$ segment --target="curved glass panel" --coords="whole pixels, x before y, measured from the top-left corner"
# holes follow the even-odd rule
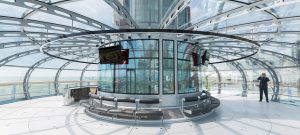
[[[0,49],[0,55],[1,53],[0,58],[0,60],[6,58],[15,54],[21,53],[27,51],[38,49],[38,47],[36,46],[22,46],[24,47],[18,46],[20,47],[16,47],[6,48]],[[11,44],[14,45],[16,44]]]
[[[73,62],[71,63],[67,66],[63,69],[78,69],[82,70],[87,64],[85,63],[81,63]]]
[[[61,66],[67,62],[69,61],[58,59],[51,59],[53,60],[48,60],[50,61],[46,62],[39,66],[41,68],[55,68],[59,69]]]
[[[100,90],[103,91],[116,93],[139,94],[159,94],[158,87],[158,40],[134,40],[130,41],[122,41],[120,42],[123,49],[129,49],[129,63],[121,65],[115,64],[116,65],[110,64],[100,64],[99,66],[100,72],[99,77],[100,75],[100,84],[99,82]]]
[[[66,88],[69,88],[80,87],[80,78],[82,71],[74,70],[62,70],[60,74],[59,75],[58,82],[59,82],[58,86],[58,90],[61,91],[62,91]]]
[[[280,7],[278,7],[274,8],[274,9],[277,15],[278,13],[279,17],[286,17],[295,16],[299,16],[300,14],[300,4],[299,2],[297,3],[291,4]],[[296,1],[298,0],[293,0]],[[290,1],[285,1],[288,2]]]
[[[55,94],[54,84],[53,80],[55,79],[55,76],[57,72],[57,70],[45,69],[35,69],[31,74],[29,82],[29,89],[30,97],[32,98],[42,96],[52,95]]]
[[[236,4],[232,2],[219,1],[203,0],[192,0],[190,4],[189,3],[190,13],[191,18],[189,23],[194,24],[196,23],[217,15],[227,11],[233,9],[240,7],[241,5]]]
[[[0,68],[0,103],[3,101],[16,101],[22,99],[24,99],[23,84],[23,82],[22,84],[25,75],[28,69],[28,68],[15,67],[3,66],[1,67]]]
[[[99,72],[97,71],[85,71],[83,75],[82,82],[83,80],[82,84],[83,82],[83,86],[97,86],[98,88],[99,76]]]
[[[63,4],[61,4],[58,6],[75,12],[80,14],[98,21],[103,23],[112,27],[114,26],[113,22],[114,12],[113,8],[112,8],[103,0],[87,0],[83,1],[77,1],[69,3]],[[105,13],[105,15],[100,15],[98,14],[103,14],[101,13]],[[85,8],[84,9],[84,10],[81,9]]]
[[[28,9],[24,8],[23,8],[11,5],[0,3],[0,15],[5,16],[18,17],[22,17],[24,12]],[[14,9],[14,12],[11,12],[11,9]]]
[[[7,65],[11,65],[24,66],[31,66],[40,60],[41,60],[48,57],[48,56],[45,55],[40,53],[36,53],[38,54],[34,54],[22,57],[19,58],[11,61],[7,63]]]
[[[190,93],[198,92],[202,87],[201,84],[201,66],[194,66],[195,63],[193,57],[194,57],[193,54],[194,52],[197,56],[196,56],[197,61],[200,61],[200,57],[199,59],[198,55],[202,54],[201,53],[200,48],[193,45],[189,43],[183,42],[178,42],[178,57],[177,61],[178,65],[178,71],[177,69],[178,75],[178,92],[179,94]]]

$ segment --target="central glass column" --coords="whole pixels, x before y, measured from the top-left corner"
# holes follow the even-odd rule
[[[195,65],[194,61],[193,54],[197,54],[198,57],[201,54],[200,47],[191,43],[168,39],[137,39],[133,40],[116,41],[121,45],[123,49],[129,49],[129,64],[99,64],[99,75],[100,80],[99,85],[100,91],[115,94],[124,94],[128,97],[136,97],[133,95],[152,95],[158,97],[164,101],[162,106],[178,106],[179,100],[182,96],[191,95],[199,92],[202,86],[201,71],[201,65]],[[111,44],[114,45],[115,41]]]

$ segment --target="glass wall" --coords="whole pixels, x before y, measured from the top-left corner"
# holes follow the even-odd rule
[[[0,69],[0,104],[4,103],[6,103],[2,101],[12,101],[26,98],[24,97],[23,86],[23,82],[22,84],[25,75],[28,69],[28,68],[13,67],[3,66]]]
[[[194,66],[192,55],[194,52],[198,57],[198,61],[200,61],[201,49],[193,44],[184,42],[178,42],[178,57],[176,60],[175,53],[176,52],[174,40],[166,40],[162,39],[161,45],[162,51],[159,50],[159,40],[147,39],[142,40],[130,40],[119,41],[123,49],[129,49],[129,64],[100,64],[99,67],[99,87],[101,91],[114,93],[133,94],[145,94],[149,95],[156,94],[175,94],[175,73],[178,72],[178,93],[181,94],[198,92],[202,88],[201,69],[201,65],[197,66]],[[161,84],[162,93],[159,92],[159,59],[162,63],[162,79],[162,86]],[[175,71],[175,65],[176,61],[178,64],[178,69],[179,70]],[[159,52],[163,53],[161,58],[159,58]]]
[[[174,72],[175,72],[174,65],[174,41],[170,40],[163,40],[163,93],[166,94],[173,94],[175,93],[174,89],[175,91],[174,85],[175,87],[174,81],[175,83]]]
[[[102,92],[103,91],[116,93],[139,94],[159,94],[158,79],[158,40],[132,40],[130,41],[121,41],[120,43],[123,49],[129,49],[129,64],[102,64],[99,66],[100,78],[99,86]]]
[[[194,66],[193,60],[192,53],[200,54],[200,48],[193,45],[189,43],[183,42],[178,42],[178,61],[177,59],[178,67],[178,71],[177,69],[178,75],[178,92],[179,94],[188,93],[197,92],[202,88],[201,83],[202,85],[201,78],[201,66]]]
[[[49,69],[35,69],[32,73],[29,79],[29,89],[30,97],[33,97],[31,98],[38,96],[52,95],[55,94],[54,82],[52,81],[56,78],[55,77],[57,70]]]

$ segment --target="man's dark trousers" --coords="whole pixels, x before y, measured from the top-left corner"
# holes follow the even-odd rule
[[[260,102],[263,98],[263,92],[264,92],[267,102],[268,100],[268,89],[266,88],[260,88]]]

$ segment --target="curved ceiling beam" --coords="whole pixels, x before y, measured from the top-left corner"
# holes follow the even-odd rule
[[[69,3],[73,1],[80,1],[78,0],[63,0],[55,2],[51,2],[51,0],[47,1],[49,2],[44,2],[54,6],[66,3]],[[36,13],[38,12],[35,10],[29,10],[26,14],[25,12],[23,16],[24,20]],[[37,8],[44,8],[40,6],[40,7]]]
[[[296,58],[291,56],[276,52],[268,50],[265,50],[261,49],[261,52],[265,54],[268,54],[273,56],[277,56],[279,58],[285,59],[293,63],[298,66],[300,66],[299,63],[299,59]]]
[[[272,51],[263,49],[261,49],[261,51],[262,53],[278,57],[279,58],[285,59],[293,63],[297,66],[299,66],[299,62],[298,64],[299,59],[296,58],[288,55],[277,52]],[[201,47],[208,48],[223,48],[225,47],[230,49],[232,48],[247,49],[249,48],[245,47],[231,46],[230,46],[203,46]]]
[[[173,3],[169,8],[164,16],[161,20],[159,27],[161,29],[163,29],[168,28],[168,27],[172,22],[178,15],[179,13],[187,7],[191,0],[175,0],[177,1],[173,1]]]
[[[28,42],[32,42],[36,44],[38,44],[46,41],[52,38],[56,38],[64,36],[66,34],[53,33],[35,32],[29,32],[11,31],[0,31],[0,37],[21,37],[30,38],[34,38],[33,40],[29,41],[25,41]],[[67,42],[80,43],[83,45],[87,45],[88,43],[92,43],[95,45],[99,44],[100,40],[102,40],[103,37],[91,36],[83,36],[79,37],[75,37],[71,39],[63,41],[57,41],[62,44],[62,43]],[[41,38],[39,39],[35,39],[36,38]],[[76,40],[73,39],[75,38]],[[24,41],[19,41],[22,42]]]
[[[39,49],[35,49],[33,50],[26,51],[19,53],[15,54],[7,57],[0,60],[0,67],[4,66],[5,64],[13,60],[23,57],[28,55],[40,53],[40,50]]]
[[[105,24],[95,20],[79,14],[62,8],[45,3],[40,1],[32,0],[17,0],[15,1],[1,1],[1,3],[3,3],[7,4],[21,7],[34,10],[41,12],[50,14],[64,18],[71,20],[73,20],[87,25],[90,26],[104,30],[107,29],[115,29]],[[43,7],[41,8],[36,8],[36,6]]]
[[[300,31],[281,31],[280,33],[276,32],[264,32],[248,33],[232,34],[232,35],[241,37],[246,36],[255,36],[266,35],[271,36],[269,35],[278,36],[286,34],[299,34],[300,36]],[[191,38],[193,39],[191,40],[195,40],[199,41],[200,40],[199,44],[200,42],[201,44],[201,40],[205,40],[209,39],[211,41],[214,39],[220,38],[219,37],[207,36],[205,38],[201,38],[204,36],[195,36]],[[266,41],[255,41],[258,42],[268,42]],[[271,40],[270,42],[272,42]]]
[[[243,87],[242,95],[243,97],[247,96],[248,85],[247,84],[247,79],[246,75],[244,71],[241,67],[239,63],[233,62],[229,62],[229,64],[233,65],[241,74],[243,80],[242,89]],[[215,58],[225,60],[229,60],[225,58],[217,55],[212,55],[214,54],[210,55]]]
[[[28,41],[17,41],[19,42],[14,42],[0,43],[0,49],[15,47],[33,46],[38,45],[38,42]],[[300,44],[296,43],[285,42],[269,41],[255,41],[261,43],[266,43],[262,46],[276,46],[287,47],[289,48],[294,46],[298,46]],[[90,43],[96,45],[97,42],[92,40],[84,41],[79,41],[72,40],[68,41],[59,41],[60,44],[65,44],[63,43],[69,42],[68,45],[76,45],[76,43],[80,44],[81,45],[88,45]],[[201,44],[221,43],[229,43],[238,42],[236,41],[210,41],[208,42],[201,42]],[[71,44],[72,43],[74,44]],[[268,44],[269,43],[271,44]]]
[[[197,29],[201,27],[207,27],[207,26],[222,22],[223,21],[237,17],[241,16],[250,12],[254,12],[256,10],[252,8],[254,8],[260,5],[270,2],[274,1],[272,0],[260,0],[262,1],[255,2],[248,5],[246,5],[242,7],[227,11],[207,19],[206,19],[194,24],[194,25],[188,27],[185,29]],[[271,17],[276,20],[277,18],[273,16]],[[238,13],[240,14],[237,14]]]
[[[130,26],[133,26],[133,28],[137,28],[135,29],[139,28],[138,24],[135,21],[131,16],[130,14],[123,6],[118,0],[105,0],[105,2],[109,5],[121,16],[125,19]]]
[[[50,60],[54,59],[54,57],[46,57],[48,58],[43,58],[45,59],[40,60],[32,65],[27,71],[24,77],[23,84],[23,91],[26,99],[30,99],[29,86],[29,80],[32,73],[37,67],[46,62]],[[61,53],[57,54],[58,56],[69,55],[71,53],[75,53],[79,51],[77,50],[75,51],[74,51],[66,53]],[[82,52],[90,49],[86,49],[84,50],[80,50],[79,52],[81,51]],[[92,55],[90,54],[89,54],[87,55]]]
[[[279,47],[278,46],[290,48],[294,46],[300,45],[297,43],[286,42],[270,41],[255,41],[264,45],[261,46],[275,46]],[[232,41],[227,40],[229,41],[221,40],[223,41],[211,41],[199,42],[202,44],[209,46],[214,44],[215,43],[224,43],[224,45],[227,43],[239,43],[239,41],[235,41],[231,40]]]
[[[16,47],[26,47],[31,46],[35,46],[39,45],[34,42],[29,41],[25,41],[23,42],[12,42],[0,44],[0,50],[3,49],[11,48]],[[81,44],[80,45],[76,44],[76,42],[71,44],[66,44],[65,46],[55,47],[50,47],[55,49],[60,48],[70,48],[68,49],[77,48],[94,47],[96,47],[93,45],[97,45],[92,42],[92,43],[77,42]],[[64,42],[60,42],[60,44],[58,42],[57,45],[60,45],[64,44]],[[58,50],[56,51],[60,51],[62,50]],[[2,61],[1,59],[0,61]]]
[[[28,32],[12,31],[0,31],[0,37],[29,37],[27,36],[33,37],[46,38],[50,37],[48,36],[55,37],[62,36],[63,34],[54,33],[50,33],[36,32]]]
[[[0,59],[0,67],[4,66],[4,65],[13,60],[26,56],[33,54],[35,54],[40,53],[40,49],[34,49],[30,50],[19,53],[14,54],[9,56],[2,59]],[[64,48],[68,50],[71,50],[74,46],[59,46],[61,47],[49,48],[51,52],[52,51],[60,51],[60,49]],[[82,49],[82,50],[88,48],[86,49],[91,49],[91,47],[86,47],[84,46],[81,48],[77,46],[76,45],[75,48]],[[66,54],[70,52],[62,52]]]
[[[251,27],[248,29],[252,29],[252,28],[257,26],[259,25],[268,24],[268,25],[264,27],[269,27],[273,25],[276,25],[273,27],[280,25],[282,21],[286,21],[299,20],[300,18],[300,16],[293,16],[291,17],[278,18],[277,22],[272,19],[264,20],[253,22],[249,22],[241,24],[240,24],[229,26],[224,27],[216,29],[217,30],[212,30],[212,32],[219,32],[223,30],[225,31],[226,30],[233,30],[237,28],[242,28]],[[258,26],[257,28],[259,28]]]
[[[58,31],[63,32],[67,32],[71,33],[76,32],[81,32],[88,31],[88,30],[80,28],[69,26],[66,25],[53,23],[40,21],[36,20],[31,20],[29,19],[23,20],[23,18],[10,17],[6,16],[0,16],[0,24],[15,26],[25,27],[36,28],[48,30]]]
[[[275,11],[271,9],[266,9],[268,10],[262,10],[269,15],[271,15],[271,17],[275,20],[279,17],[277,16]],[[252,3],[241,2],[243,1],[232,0],[228,0],[228,2],[230,2],[242,5],[249,5]],[[259,9],[261,8],[257,6],[256,6],[255,7]],[[264,5],[266,4],[261,4]]]
[[[36,42],[28,41],[17,41],[19,42],[14,42],[0,43],[0,49],[3,49],[15,47],[21,47],[32,46],[36,46],[37,45]]]

